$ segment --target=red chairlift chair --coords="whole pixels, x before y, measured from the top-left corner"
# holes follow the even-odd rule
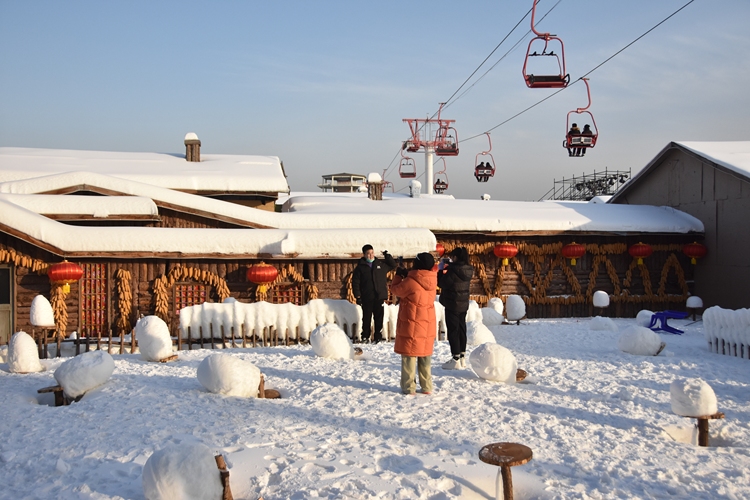
[[[486,133],[490,146],[488,150],[477,154],[475,158],[475,168],[474,175],[478,182],[488,182],[489,178],[494,176],[496,169],[494,159],[491,153],[492,147],[490,135],[487,131]],[[483,161],[480,162],[480,155]]]
[[[401,178],[410,179],[416,178],[417,175],[415,166],[414,161],[411,157],[405,156],[402,148],[401,155],[402,157],[399,166],[399,175]]]
[[[440,106],[437,117],[438,127],[435,137],[435,153],[439,156],[457,156],[459,152],[458,143],[459,145],[457,131],[451,125],[456,120],[441,119],[441,112],[445,103],[441,103]]]
[[[584,156],[587,148],[593,148],[596,144],[598,137],[598,129],[593,114],[588,109],[591,104],[590,88],[587,77],[582,79],[586,85],[588,98],[588,103],[586,107],[581,108],[568,112],[566,122],[566,136],[562,146],[567,149],[570,156]],[[575,114],[582,115],[589,115],[592,128],[589,133],[571,133],[571,114]],[[579,117],[578,121],[581,121]]]
[[[433,186],[433,189],[436,194],[440,194],[444,193],[447,189],[449,185],[448,181],[448,177],[446,171],[447,170],[446,163],[444,158],[440,158],[443,162],[443,169],[435,174],[436,179]],[[446,178],[443,180],[438,176],[442,174]]]
[[[541,33],[536,30],[534,25],[535,11],[538,0],[534,0],[531,19],[531,28],[536,36],[530,40],[527,50],[525,59],[522,71],[526,85],[530,88],[564,88],[569,84],[570,78],[566,71],[564,52],[564,45],[561,39],[555,35],[548,33]],[[557,63],[559,74],[545,74],[543,75],[528,73],[527,68],[530,57],[541,57],[539,56],[554,57]],[[532,45],[539,40],[544,41],[544,46],[540,54],[536,49],[532,53]],[[553,41],[555,46],[559,43],[559,54],[554,53],[554,47],[548,52],[549,43]]]

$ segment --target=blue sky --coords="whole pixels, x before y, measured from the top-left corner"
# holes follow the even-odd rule
[[[282,159],[293,191],[313,191],[322,174],[344,171],[363,173],[387,169],[409,132],[401,118],[430,116],[463,82],[531,7],[533,1],[291,1],[257,2],[47,1],[21,2],[0,0],[0,146],[133,151],[184,152],[184,133],[198,133],[205,153],[277,155]],[[562,146],[568,111],[586,104],[585,88],[580,82],[492,132],[497,174],[488,184],[478,184],[472,175],[475,155],[487,146],[484,137],[460,143],[461,155],[446,160],[450,195],[474,199],[487,192],[493,199],[538,200],[559,178],[604,169],[641,169],[670,141],[750,140],[746,121],[750,103],[750,37],[746,25],[750,17],[750,3],[745,0],[695,0],[690,6],[590,75],[593,112],[600,132],[598,145],[583,158],[569,158]],[[559,35],[565,43],[567,69],[574,81],[687,2],[683,0],[582,1],[562,0],[537,27]],[[528,38],[442,114],[456,121],[459,139],[479,135],[554,92],[525,87],[521,73]],[[480,76],[530,30],[528,17],[478,72]],[[406,186],[392,165],[386,177],[399,189]],[[537,19],[557,4],[556,0],[541,0]],[[415,157],[420,169],[424,162],[421,154]]]

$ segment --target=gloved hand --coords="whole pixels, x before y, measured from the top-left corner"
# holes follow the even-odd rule
[[[357,297],[356,300],[356,304],[361,306],[362,305],[362,301],[361,297]]]
[[[408,270],[402,267],[399,267],[398,269],[397,267],[396,274],[399,276],[403,278],[406,278],[408,275]]]

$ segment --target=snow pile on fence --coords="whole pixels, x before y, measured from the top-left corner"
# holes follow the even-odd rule
[[[709,348],[712,352],[741,357],[750,360],[750,313],[750,309],[729,310],[714,306],[705,310],[703,315],[704,335],[709,344]]]
[[[199,365],[197,371],[197,377],[200,384],[210,392],[228,396],[247,397],[258,397],[261,375],[260,369],[252,363],[229,354],[220,353],[207,356]]]
[[[261,337],[264,331],[275,330],[279,340],[298,339],[309,340],[310,333],[319,326],[329,323],[334,323],[344,330],[349,337],[359,338],[361,333],[362,313],[361,307],[345,300],[325,299],[314,299],[301,306],[290,303],[274,304],[266,302],[246,303],[235,301],[228,301],[224,303],[205,303],[180,309],[180,336],[187,340],[189,327],[191,339],[207,338],[240,338],[255,335]],[[397,305],[384,304],[384,314],[383,337],[387,340],[395,338],[398,309]],[[438,331],[445,331],[444,307],[436,301],[435,306]],[[481,310],[477,310],[481,322]]]
[[[651,330],[642,326],[632,325],[622,332],[618,340],[618,348],[623,352],[635,355],[646,356],[656,356],[662,349],[662,342],[659,336]]]
[[[8,347],[8,367],[11,373],[27,373],[44,371],[44,369],[40,362],[38,352],[37,346],[32,337],[25,332],[19,331],[12,336]]]
[[[54,377],[63,389],[64,394],[70,398],[76,398],[105,383],[111,376],[115,367],[113,357],[102,349],[81,354],[70,359],[61,364],[54,373]]]
[[[143,466],[142,475],[142,482],[145,498],[152,500],[189,500],[218,499],[222,498],[223,492],[219,471],[212,451],[205,444],[195,443],[180,443],[170,445],[152,454]]]
[[[310,337],[310,343],[316,355],[321,357],[339,360],[346,360],[354,358],[354,349],[351,340],[346,334],[338,325],[329,323],[320,326],[313,330]]]
[[[136,335],[138,342],[139,349],[144,360],[149,361],[159,361],[173,355],[172,342],[168,326],[162,319],[157,316],[147,316],[138,320],[135,327]]]
[[[678,415],[690,417],[695,417],[712,415],[718,412],[718,405],[717,398],[713,390],[706,382],[699,378],[675,379],[670,386],[670,391],[671,407],[673,412]]]
[[[482,379],[494,382],[502,382],[511,384],[516,382],[517,360],[510,350],[496,343],[485,343],[474,349],[469,356],[470,365],[476,374]]]
[[[53,309],[48,299],[42,295],[37,295],[32,300],[30,312],[30,323],[35,326],[40,327],[55,327],[55,323]]]

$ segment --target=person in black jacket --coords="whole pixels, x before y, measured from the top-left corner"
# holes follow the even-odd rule
[[[387,273],[397,267],[397,263],[387,250],[383,250],[383,260],[375,258],[373,247],[368,244],[362,247],[363,254],[353,272],[352,279],[352,291],[357,302],[362,308],[363,317],[362,332],[362,342],[369,342],[371,334],[371,323],[374,317],[374,331],[372,336],[373,344],[382,341],[382,330],[384,313],[383,304],[388,297]]]
[[[470,283],[473,275],[473,268],[469,263],[469,256],[467,250],[463,247],[457,247],[449,254],[451,258],[450,264],[444,263],[438,273],[438,285],[441,289],[439,302],[445,307],[445,317],[447,329],[447,334],[451,349],[452,359],[442,365],[442,369],[454,369],[465,368],[465,354],[467,342],[466,323],[466,316],[469,306]]]

